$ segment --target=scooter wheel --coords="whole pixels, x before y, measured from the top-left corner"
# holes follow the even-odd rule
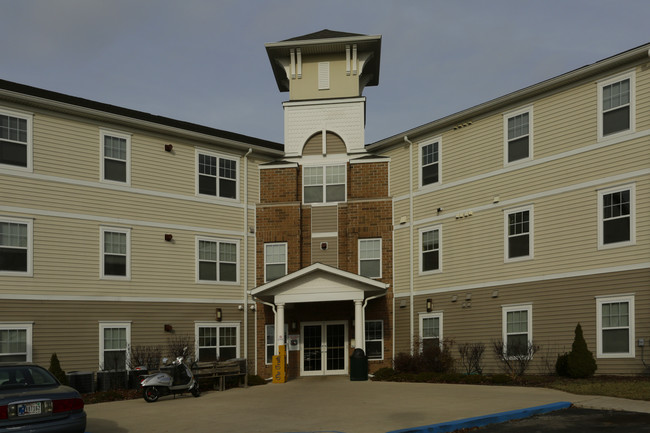
[[[145,387],[143,390],[143,396],[144,400],[150,403],[152,402],[156,402],[159,398],[160,396],[160,392],[157,387],[153,386],[149,386],[151,387]]]
[[[191,390],[192,395],[195,397],[199,397],[200,395],[200,391],[198,381]]]

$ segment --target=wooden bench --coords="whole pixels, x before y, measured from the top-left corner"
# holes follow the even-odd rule
[[[239,386],[247,387],[247,363],[245,359],[232,359],[234,360],[215,362],[197,362],[192,366],[192,370],[195,377],[199,382],[201,387],[204,384],[210,384],[213,389],[217,389],[221,391],[225,391],[226,379],[230,377],[237,377]]]

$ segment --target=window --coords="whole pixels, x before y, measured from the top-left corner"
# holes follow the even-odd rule
[[[437,183],[440,181],[440,167],[439,156],[440,139],[436,139],[435,141],[422,143],[420,146],[420,186],[424,186]]]
[[[635,357],[634,341],[635,341],[634,324],[634,296],[629,295],[627,296],[603,297],[597,297],[597,356],[601,358],[631,358]]]
[[[533,259],[533,207],[528,207],[510,210],[505,213],[505,262],[529,259]]]
[[[21,168],[31,170],[32,166],[32,116],[7,110],[0,109],[0,167]]]
[[[197,163],[198,167],[197,174],[197,188],[198,194],[230,199],[237,199],[237,163],[236,159],[225,157],[217,154],[213,154],[205,152],[197,152]]]
[[[198,360],[203,361],[223,361],[239,357],[239,324],[219,323],[197,323],[195,326],[196,344],[197,348]]]
[[[32,362],[32,323],[0,323],[0,362]]]
[[[422,229],[420,231],[420,273],[426,273],[441,272],[441,227],[437,226],[437,227]]]
[[[607,248],[631,245],[635,244],[635,185],[627,185],[618,187],[610,188],[599,191],[598,196],[598,214],[599,221],[598,234],[599,248]]]
[[[521,110],[504,115],[505,149],[505,164],[525,160],[532,158],[532,107]]]
[[[100,229],[101,237],[101,256],[102,260],[101,267],[101,277],[105,279],[130,279],[130,229],[103,227]]]
[[[375,360],[383,360],[383,320],[369,320],[365,322],[365,352],[368,359]]]
[[[32,254],[33,224],[32,220],[28,220],[2,217],[0,220],[0,275],[25,276],[33,276]]]
[[[197,274],[199,282],[238,282],[238,242],[229,241],[204,238],[197,238]]]
[[[635,131],[635,80],[634,71],[620,76],[600,82],[598,87],[599,93],[598,97],[599,113],[599,138],[605,138],[616,134]]]
[[[503,339],[507,357],[523,356],[527,356],[529,352],[529,346],[532,342],[532,305],[518,305],[516,306],[508,306],[502,308],[503,318],[502,316],[503,326]]]
[[[329,203],[346,201],[346,165],[334,165],[336,166],[314,167],[304,167],[303,171],[304,199],[304,203],[321,203],[325,202]]]
[[[272,358],[275,353],[275,324],[266,324],[265,327],[265,346],[266,350],[265,355],[265,363],[268,365],[272,363]],[[285,324],[285,338],[289,339],[288,338],[288,324]]]
[[[382,274],[381,259],[382,254],[381,239],[359,239],[358,245],[359,253],[359,274],[369,278],[381,278]]]
[[[265,244],[265,282],[269,282],[279,278],[287,274],[287,243],[272,243],[270,244]]]
[[[131,341],[131,322],[100,322],[100,334],[99,338],[100,342],[100,368],[107,371],[112,370],[124,371],[128,369],[128,351]]]
[[[330,87],[330,66],[329,62],[318,62],[318,90],[328,90]]]
[[[431,345],[441,345],[443,336],[443,325],[442,321],[443,317],[443,313],[427,313],[425,314],[420,314],[420,330],[421,350]]]
[[[130,143],[131,139],[130,135],[126,134],[103,131],[100,131],[102,146],[102,180],[112,182],[130,184]]]

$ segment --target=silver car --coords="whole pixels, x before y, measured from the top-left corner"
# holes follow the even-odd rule
[[[15,362],[11,363],[0,363],[0,432],[61,433],[84,433],[86,426],[86,414],[84,410],[84,404],[80,394],[75,389],[61,385],[49,371],[35,364]]]

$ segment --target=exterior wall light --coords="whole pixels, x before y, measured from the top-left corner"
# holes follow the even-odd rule
[[[173,235],[170,233],[166,233],[164,236],[165,241],[170,242],[173,240]]]
[[[431,312],[432,310],[432,305],[433,305],[431,297],[426,300],[426,310],[427,312]]]
[[[216,320],[219,322],[223,321],[222,320],[222,309],[220,308],[216,308]]]
[[[166,152],[171,152],[173,149],[173,145],[171,144],[166,144],[165,143],[164,148]]]

